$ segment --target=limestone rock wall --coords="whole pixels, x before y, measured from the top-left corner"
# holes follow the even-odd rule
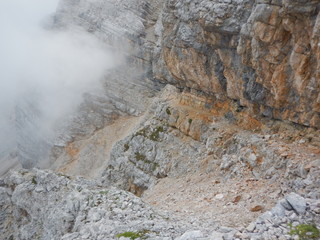
[[[220,101],[224,101],[227,97],[238,101],[241,106],[248,107],[252,113],[289,121],[313,127],[320,127],[319,114],[319,41],[320,1],[286,0],[239,0],[189,1],[178,0],[167,1],[159,24],[162,26],[159,36],[159,45],[155,52],[153,70],[156,78],[162,81],[174,84],[182,88],[198,90]]]

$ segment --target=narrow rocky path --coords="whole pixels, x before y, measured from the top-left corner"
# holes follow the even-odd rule
[[[247,177],[225,180],[216,174],[195,173],[179,178],[167,178],[159,180],[158,184],[145,192],[142,198],[156,209],[162,211],[167,211],[184,221],[189,221],[195,225],[208,228],[209,227],[214,228],[218,226],[237,227],[244,227],[257,218],[263,212],[273,207],[275,203],[281,196],[280,183],[276,182],[271,185],[269,181],[261,179],[256,180],[248,176]]]

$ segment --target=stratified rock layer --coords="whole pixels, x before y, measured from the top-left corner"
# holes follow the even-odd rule
[[[247,107],[255,114],[259,113],[265,116],[290,121],[309,126],[320,128],[319,113],[319,105],[320,94],[319,89],[319,42],[320,16],[319,12],[320,2],[316,1],[259,0],[255,1],[245,0],[241,1],[237,0],[191,1],[178,0],[176,1],[167,1],[161,19],[162,30],[159,38],[160,46],[156,49],[153,67],[155,77],[162,81],[168,82],[184,88],[189,88],[201,91],[220,100],[226,97],[239,101],[239,105]]]

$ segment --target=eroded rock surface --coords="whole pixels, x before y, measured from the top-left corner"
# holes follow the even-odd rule
[[[66,240],[77,239],[117,239],[116,235],[128,232],[140,233],[148,239],[170,239],[181,234],[188,229],[182,224],[175,223],[166,216],[157,213],[140,199],[130,193],[113,188],[102,188],[96,181],[90,181],[80,178],[71,179],[70,177],[52,172],[39,170],[27,171],[22,171],[11,174],[1,182],[0,193],[0,204],[1,208],[0,221],[1,239],[18,239],[22,240],[39,239],[62,239]]]
[[[180,87],[198,90],[220,99],[226,97],[240,101],[240,105],[250,108],[253,113],[315,127],[319,127],[319,110],[317,104],[319,97],[319,1],[227,1],[223,0],[207,1],[184,1],[167,1],[162,18],[162,30],[160,38],[161,45],[156,52],[156,58],[153,66],[155,77],[163,81],[175,84]]]

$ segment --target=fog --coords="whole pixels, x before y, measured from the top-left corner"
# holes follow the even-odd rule
[[[107,46],[89,34],[78,29],[70,30],[49,29],[45,27],[56,8],[59,0],[0,0],[0,114],[0,159],[19,148],[19,141],[36,144],[34,138],[48,139],[54,135],[54,125],[61,121],[80,104],[83,93],[99,87],[99,83],[108,69],[116,65],[116,59]],[[5,168],[5,164],[0,162],[0,170]]]

